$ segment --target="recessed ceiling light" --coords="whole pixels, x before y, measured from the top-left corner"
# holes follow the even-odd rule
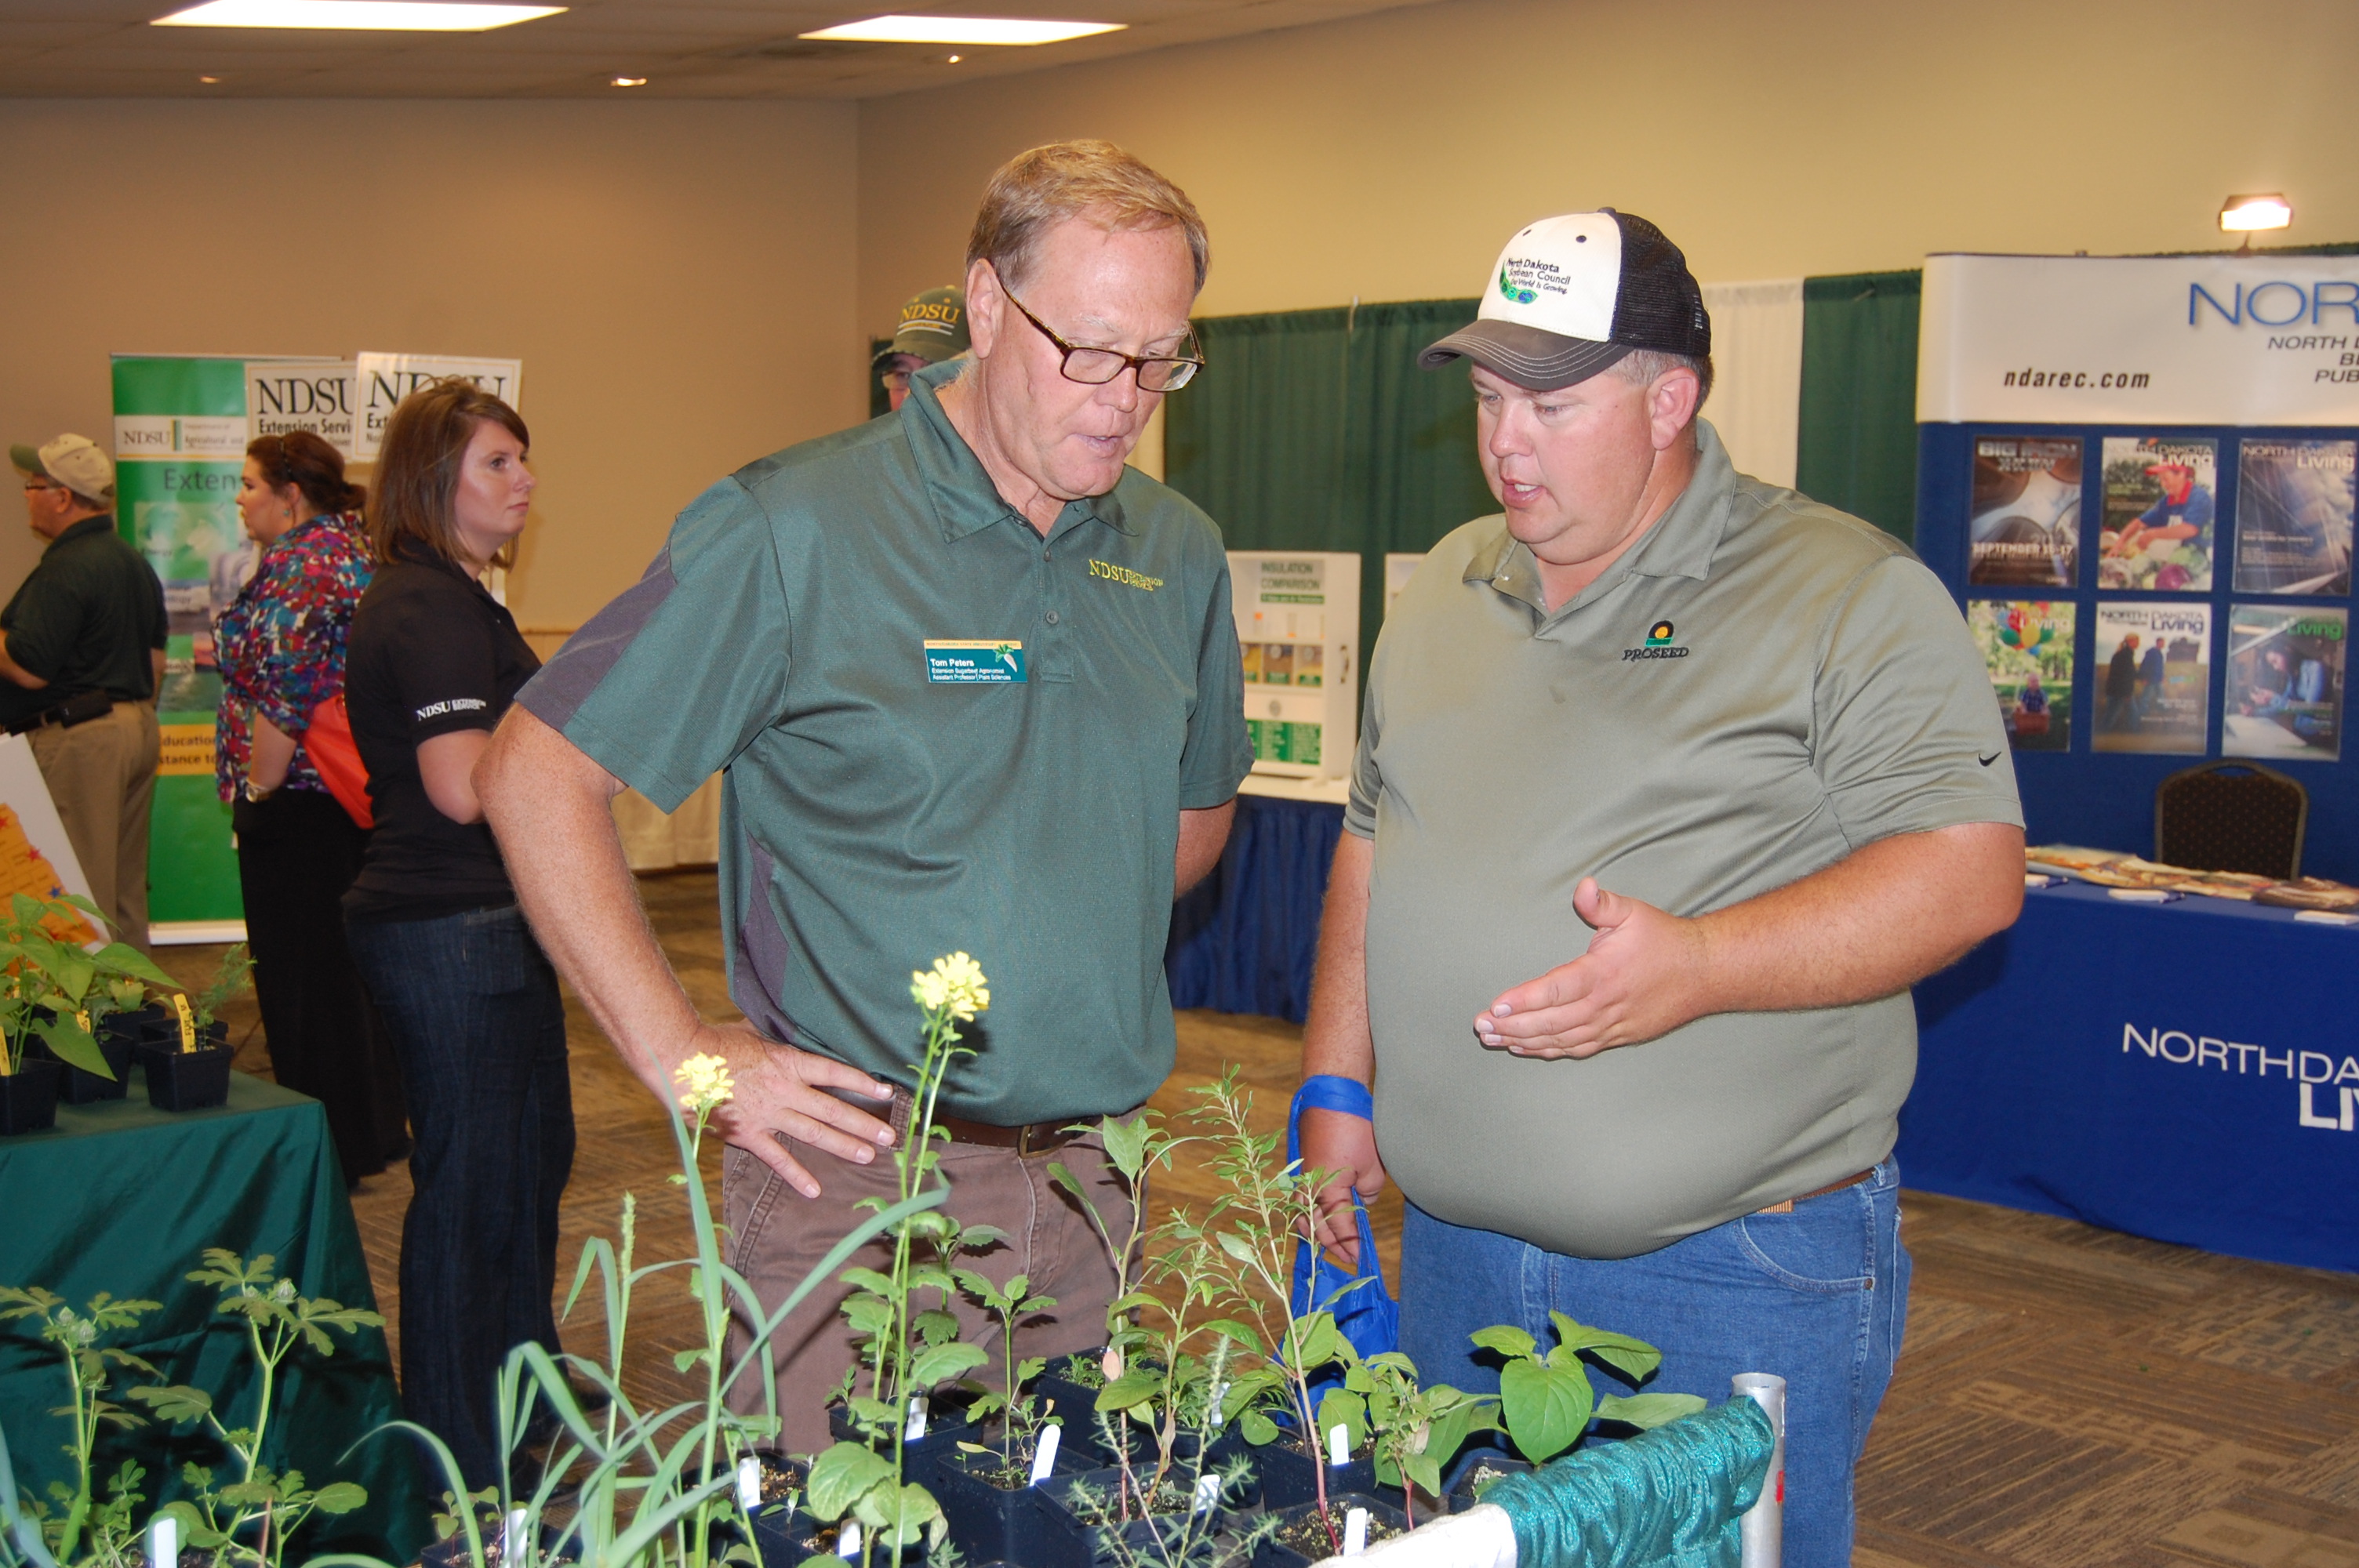
[[[1023,46],[1045,44],[1124,29],[1127,25],[1098,22],[999,17],[964,17],[889,15],[798,35],[805,39]]]
[[[643,77],[617,76],[610,78],[610,85],[616,88],[634,88],[647,85],[649,79]]]
[[[2219,225],[2225,232],[2247,232],[2280,229],[2289,226],[2293,212],[2285,198],[2277,193],[2229,196],[2219,215]]]
[[[951,54],[946,57],[945,63],[953,64],[961,63],[962,56],[956,54]]]
[[[199,80],[201,84],[219,84],[222,79],[214,75],[201,75]]]
[[[565,5],[452,3],[449,0],[211,0],[153,21],[158,26],[353,30],[484,31],[562,13]]]

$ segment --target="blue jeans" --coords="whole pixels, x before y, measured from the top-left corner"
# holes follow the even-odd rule
[[[1897,1163],[1886,1159],[1865,1183],[1795,1204],[1792,1213],[1748,1215],[1635,1259],[1598,1261],[1552,1254],[1507,1236],[1446,1224],[1408,1205],[1402,1242],[1401,1344],[1427,1382],[1492,1393],[1499,1387],[1495,1359],[1470,1346],[1469,1335],[1494,1323],[1524,1327],[1547,1346],[1555,1343],[1549,1311],[1653,1343],[1665,1357],[1647,1391],[1694,1393],[1718,1404],[1730,1397],[1732,1376],[1748,1371],[1787,1379],[1785,1568],[1845,1568],[1851,1562],[1854,1524],[1853,1472],[1893,1369],[1904,1327],[1911,1262],[1899,1239]],[[1591,1367],[1600,1397],[1629,1392],[1614,1374]]]
[[[496,1372],[509,1347],[529,1339],[559,1350],[552,1304],[561,1198],[575,1151],[563,1009],[556,978],[517,908],[512,905],[414,922],[348,922],[352,956],[393,1038],[399,1056],[415,1142],[409,1163],[415,1192],[405,1221],[399,1278],[401,1386],[405,1413],[443,1439],[458,1461],[469,1489],[493,1485],[504,1475],[494,1413]]]

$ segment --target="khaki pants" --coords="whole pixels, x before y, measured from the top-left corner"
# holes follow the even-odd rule
[[[94,902],[114,925],[114,937],[144,948],[147,946],[149,820],[159,754],[159,733],[154,703],[117,703],[107,715],[67,729],[49,725],[27,732],[27,736]]]
[[[1071,1196],[1049,1180],[1049,1164],[1060,1162],[1078,1179],[1117,1240],[1129,1232],[1127,1198],[1096,1134],[1048,1153],[1019,1157],[1013,1150],[940,1142],[939,1172],[951,1193],[944,1207],[963,1226],[991,1225],[1006,1233],[1006,1241],[954,1260],[1003,1287],[1017,1272],[1027,1276],[1029,1292],[1055,1298],[1054,1311],[1023,1320],[1015,1337],[1016,1358],[1056,1356],[1102,1346],[1116,1279],[1105,1247]],[[799,1142],[788,1146],[822,1185],[821,1198],[805,1200],[746,1150],[725,1151],[723,1218],[730,1232],[724,1254],[772,1312],[843,1236],[875,1211],[853,1206],[864,1196],[897,1197],[897,1179],[888,1152],[866,1166],[850,1164]],[[830,1444],[825,1406],[854,1358],[851,1332],[838,1312],[850,1289],[832,1280],[806,1298],[773,1336],[769,1349],[777,1373],[781,1448],[789,1453],[816,1453]],[[961,1293],[946,1304],[959,1321],[961,1340],[988,1348],[992,1365],[968,1375],[987,1388],[1002,1386],[1000,1325],[977,1303]],[[761,1413],[764,1393],[756,1367],[732,1388],[729,1403],[743,1413]],[[840,1267],[889,1268],[891,1249],[881,1240],[863,1249]],[[731,1367],[752,1341],[745,1314],[739,1310],[729,1338]],[[920,1310],[942,1304],[927,1290],[916,1303]],[[856,1391],[869,1393],[864,1372]]]

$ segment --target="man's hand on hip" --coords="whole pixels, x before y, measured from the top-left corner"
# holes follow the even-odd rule
[[[1600,888],[1594,879],[1584,878],[1574,892],[1574,911],[1597,932],[1584,955],[1502,995],[1474,1022],[1477,1036],[1484,1047],[1542,1059],[1589,1057],[1608,1049],[1651,1041],[1710,1011],[1704,981],[1707,943],[1697,923]]]
[[[888,1105],[892,1088],[863,1072],[833,1059],[765,1040],[744,1022],[723,1027],[701,1023],[685,1055],[712,1053],[728,1059],[736,1094],[715,1112],[714,1122],[727,1141],[754,1154],[806,1199],[820,1196],[821,1185],[780,1140],[790,1139],[851,1162],[868,1163],[894,1141],[888,1123],[824,1091],[835,1087]]]
[[[1306,1108],[1299,1121],[1301,1164],[1307,1170],[1324,1172],[1330,1177],[1318,1195],[1320,1216],[1316,1231],[1317,1245],[1349,1267],[1358,1268],[1358,1229],[1353,1215],[1352,1195],[1355,1191],[1364,1202],[1383,1190],[1387,1179],[1375,1146],[1371,1121],[1346,1112]]]

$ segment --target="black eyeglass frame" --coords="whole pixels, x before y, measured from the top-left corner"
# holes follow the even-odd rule
[[[1002,281],[1001,292],[1012,306],[1060,351],[1060,375],[1084,386],[1111,384],[1127,370],[1141,377],[1146,365],[1160,363],[1177,366],[1176,380],[1159,388],[1147,388],[1140,379],[1139,390],[1162,395],[1178,391],[1190,383],[1206,363],[1200,351],[1194,354],[1129,355],[1116,349],[1069,343],[1021,303]],[[1078,352],[1111,355],[1123,361],[1122,366],[1102,380],[1092,382],[1071,373],[1071,357]],[[1191,346],[1196,342],[1191,326],[1187,339]]]

